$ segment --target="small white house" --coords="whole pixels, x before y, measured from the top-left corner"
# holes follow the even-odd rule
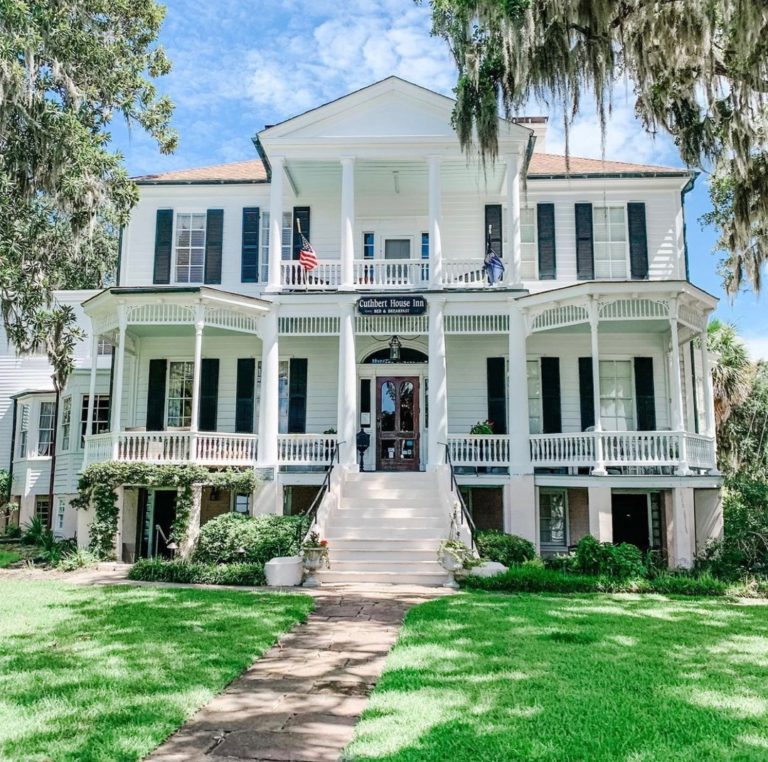
[[[63,535],[77,532],[78,519],[68,507],[82,465],[111,460],[257,468],[264,481],[255,495],[228,495],[205,489],[198,500],[200,522],[225,510],[296,513],[308,509],[325,478],[330,459],[335,464],[318,513],[318,528],[329,539],[336,578],[432,581],[436,544],[447,535],[459,493],[478,528],[495,527],[530,538],[544,554],[564,551],[585,535],[664,551],[673,566],[690,566],[698,549],[721,530],[720,479],[716,469],[713,398],[704,334],[716,300],[688,280],[683,201],[695,178],[685,170],[546,154],[546,118],[500,121],[499,161],[485,168],[462,153],[451,125],[452,100],[393,77],[259,132],[254,142],[259,159],[137,178],[142,196],[122,237],[118,285],[105,291],[59,297],[80,304],[89,338],[59,409],[55,504],[47,505],[52,393],[34,360],[17,360],[10,349],[0,361],[17,367],[0,391],[3,438],[12,444],[13,492],[20,500],[23,518],[44,512]],[[157,526],[167,533],[174,514],[174,492],[127,487],[122,494],[118,553],[127,560],[157,552]],[[309,270],[300,258],[304,235],[319,261]],[[484,266],[489,248],[503,262],[503,274]],[[356,447],[361,431],[370,437],[362,456]],[[460,511],[458,521],[465,533],[470,522]]]

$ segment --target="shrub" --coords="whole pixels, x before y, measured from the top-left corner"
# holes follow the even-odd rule
[[[575,553],[574,568],[578,571],[587,574],[599,574],[604,571],[606,564],[606,553],[604,548],[597,539],[590,535],[585,535],[576,546]]]
[[[128,577],[133,580],[178,583],[251,586],[265,584],[263,565],[259,563],[244,563],[240,562],[224,564],[198,563],[181,560],[142,559],[136,562],[129,571]]]
[[[521,537],[496,530],[480,530],[476,536],[476,546],[481,557],[487,560],[501,563],[507,566],[520,564],[535,558],[535,546],[529,541]]]
[[[643,556],[641,551],[637,546],[627,543],[622,543],[617,546],[609,545],[605,547],[608,552],[608,573],[617,577],[637,577],[646,575],[646,568],[643,562]]]
[[[63,553],[57,564],[57,569],[67,572],[94,565],[99,562],[99,557],[94,553],[87,549],[77,548]]]
[[[22,528],[21,537],[21,543],[29,545],[42,545],[44,540],[48,539],[47,535],[52,534],[46,527],[42,520],[37,516],[32,517]]]
[[[277,556],[294,555],[298,553],[299,528],[303,517],[268,515],[252,517],[231,513],[219,516],[205,524],[201,529],[198,541],[193,557],[194,561],[212,564],[229,563],[238,563],[263,564]]]
[[[572,562],[573,570],[585,574],[611,576],[622,578],[646,576],[647,572],[640,549],[635,545],[624,543],[617,546],[609,543],[599,543],[592,535],[587,535],[577,544],[574,557]],[[568,560],[561,560],[561,568],[568,571]]]

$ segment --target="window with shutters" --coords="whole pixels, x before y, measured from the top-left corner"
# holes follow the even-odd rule
[[[602,428],[607,431],[635,431],[635,407],[633,383],[633,369],[632,362],[628,360],[600,360],[600,382],[601,416]]]
[[[278,433],[284,434],[288,432],[290,377],[290,361],[286,360],[279,361],[278,390],[279,397],[278,402]],[[256,419],[258,420],[260,413],[261,394],[262,364],[258,361],[256,372],[256,385],[254,405],[256,413]]]
[[[53,455],[54,419],[55,411],[55,403],[52,401],[43,401],[40,405],[39,418],[37,455],[40,457],[49,457]]]
[[[70,395],[62,400],[61,411],[61,451],[68,451],[70,444],[71,423],[72,403],[72,399]]]
[[[268,281],[269,251],[270,229],[270,213],[266,211],[261,213],[261,221],[262,281]],[[281,242],[281,259],[284,261],[289,261],[293,259],[292,244],[293,214],[290,210],[283,213],[283,218]]]
[[[27,403],[20,406],[19,419],[20,419],[19,430],[18,458],[22,459],[27,457],[30,407]]]
[[[523,280],[534,280],[538,277],[537,270],[537,260],[538,258],[536,232],[536,216],[534,208],[521,208],[520,213],[521,255],[521,264],[522,268],[521,275]]]
[[[625,216],[625,208],[621,206],[600,207],[595,206],[593,211],[594,269],[594,278],[599,279],[628,279],[628,270],[627,235]]]
[[[538,434],[542,433],[542,405],[541,382],[541,372],[539,360],[528,360],[526,365],[527,369],[527,384],[529,419],[529,430],[530,434]]]
[[[177,213],[176,218],[175,263],[175,283],[190,283],[194,284],[203,283],[204,277],[206,226],[206,213]]]
[[[92,434],[99,434],[109,431],[110,400],[109,395],[95,395],[94,402],[92,428]],[[81,448],[83,445],[86,432],[89,395],[84,395],[82,399],[81,416]]]
[[[541,548],[545,551],[560,550],[565,549],[568,544],[568,537],[567,494],[566,490],[541,489],[539,496],[539,531]]]
[[[192,404],[192,395],[194,368],[194,363],[187,361],[170,361],[168,368],[168,381],[166,426],[183,428],[191,426]]]

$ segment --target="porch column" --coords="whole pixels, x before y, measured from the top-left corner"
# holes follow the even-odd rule
[[[444,445],[448,442],[447,380],[444,317],[445,298],[430,299],[429,306],[428,369],[428,390],[429,420],[427,461],[430,471],[445,462]]]
[[[118,350],[115,371],[114,385],[112,391],[111,407],[112,415],[111,421],[113,460],[117,460],[119,453],[119,433],[121,429],[121,413],[123,386],[125,350],[127,321],[126,308],[124,304],[119,304],[118,309]]]
[[[342,173],[341,198],[341,288],[351,290],[354,284],[354,220],[355,216],[354,205],[355,198],[354,191],[355,157],[343,157],[341,161]]]
[[[205,314],[203,305],[198,305],[196,309],[194,350],[193,369],[192,404],[190,427],[190,431],[192,435],[192,441],[190,444],[190,459],[194,459],[196,455],[196,447],[195,436],[199,429],[199,413],[200,397],[201,375],[202,345],[204,326],[204,320]]]
[[[527,355],[525,322],[519,305],[513,300],[509,314],[508,357],[509,364],[507,381],[509,454],[510,466],[510,476],[532,474],[530,451],[530,437],[528,399],[525,389],[527,382]]]
[[[342,305],[340,324],[338,368],[337,425],[340,464],[347,467],[354,467],[356,463],[357,382],[354,324],[354,305]]]
[[[260,466],[273,468],[277,465],[278,455],[278,445],[279,369],[278,324],[277,305],[273,305],[273,309],[261,319],[261,332],[262,348],[258,434],[258,462]]]
[[[509,266],[508,281],[511,285],[519,285],[522,281],[521,254],[520,207],[520,181],[521,161],[518,156],[506,156],[506,160],[507,209],[506,222],[507,228],[508,268]]]
[[[595,436],[594,445],[595,466],[592,470],[592,475],[607,475],[604,462],[603,443],[600,433],[602,431],[601,408],[600,373],[599,346],[599,307],[594,298],[590,298],[589,308],[593,389],[593,408]]]
[[[267,291],[279,291],[281,286],[282,233],[284,156],[273,156],[270,160],[272,165],[270,192],[270,216],[268,262],[268,280]]]
[[[690,474],[687,461],[683,399],[681,377],[681,362],[679,344],[678,305],[677,299],[672,299],[670,303],[670,345],[671,408],[672,430],[679,433],[679,463],[676,473],[681,476]]]
[[[699,336],[701,359],[703,390],[703,402],[705,417],[705,424],[704,431],[705,435],[715,438],[716,433],[714,414],[714,400],[711,371],[709,359],[708,342],[708,334],[705,329]]]
[[[89,392],[86,425],[86,437],[91,436],[93,425],[94,402],[96,383],[97,369],[98,347],[99,336],[95,331],[91,337],[91,364],[89,386]],[[89,448],[86,440],[85,449],[85,457],[84,466],[88,465]]]
[[[441,160],[439,156],[430,156],[428,161],[429,171],[429,262],[430,288],[441,289],[443,280],[442,269],[441,215]]]

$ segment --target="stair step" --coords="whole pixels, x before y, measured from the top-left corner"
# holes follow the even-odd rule
[[[442,567],[435,559],[430,561],[405,561],[399,562],[390,560],[370,561],[331,561],[331,570],[339,571],[380,572],[388,572],[404,574],[411,573],[433,573],[438,574],[442,572]]]
[[[396,550],[390,549],[376,550],[362,549],[358,550],[338,548],[338,543],[334,542],[329,553],[332,566],[342,563],[349,563],[362,564],[375,563],[390,562],[394,564],[406,563],[437,562],[437,553],[438,543],[436,542],[430,547],[426,549],[410,550]]]
[[[344,485],[343,494],[345,498],[355,499],[360,498],[374,498],[386,501],[398,501],[405,500],[418,501],[439,502],[434,488],[430,487],[407,488],[395,487],[389,487],[385,485],[366,485],[359,483],[355,483],[348,485]]]
[[[316,575],[323,583],[356,584],[377,583],[386,584],[404,584],[430,586],[441,586],[447,581],[447,574],[443,572],[439,574],[429,572],[411,573],[389,572],[377,572],[369,571],[363,572],[324,570]]]
[[[426,487],[435,483],[436,479],[434,474],[425,472],[404,472],[402,473],[366,472],[347,473],[345,480],[346,484],[353,483],[358,483],[370,485],[382,484],[389,485],[393,487],[403,487],[413,485],[422,485]]]
[[[331,552],[338,550],[344,552],[398,553],[403,552],[419,552],[424,551],[435,552],[442,538],[417,539],[413,538],[394,538],[388,537],[379,539],[366,538],[360,539],[345,539],[339,538],[335,540],[331,548]]]
[[[336,514],[339,521],[345,521],[349,516],[401,518],[431,517],[445,519],[445,510],[443,506],[437,505],[404,505],[397,503],[349,500],[344,497],[340,508]]]
[[[406,516],[390,517],[377,515],[363,516],[351,513],[343,518],[335,516],[328,522],[327,527],[366,527],[378,530],[376,534],[385,536],[388,528],[394,526],[401,528],[423,528],[448,529],[450,521],[445,517],[437,516],[420,516],[410,517]]]
[[[377,535],[387,539],[426,540],[433,540],[438,543],[448,536],[449,527],[447,525],[443,528],[432,526],[409,526],[405,528],[397,526],[391,526],[373,527],[368,525],[358,526],[341,526],[329,524],[326,528],[324,534],[325,539],[332,540],[377,541]]]

